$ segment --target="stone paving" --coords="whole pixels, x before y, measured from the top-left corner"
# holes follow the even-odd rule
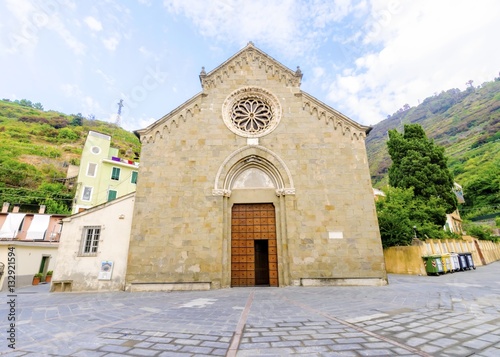
[[[474,270],[439,276],[412,276],[390,275],[388,287],[337,287],[237,288],[207,291],[151,293],[48,293],[48,284],[17,289],[15,298],[15,350],[9,347],[9,315],[11,298],[5,292],[1,293],[0,324],[1,331],[0,354],[13,356],[290,356],[500,356],[500,261]]]

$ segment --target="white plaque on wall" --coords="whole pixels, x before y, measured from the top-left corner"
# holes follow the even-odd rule
[[[329,239],[343,239],[343,232],[334,232],[330,231],[329,233],[328,231],[329,237]]]
[[[259,138],[247,138],[247,145],[259,145]]]
[[[98,278],[98,280],[111,280],[112,273],[113,267],[113,261],[102,261]]]

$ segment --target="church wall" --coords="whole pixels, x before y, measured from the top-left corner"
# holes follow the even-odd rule
[[[281,122],[274,131],[258,139],[258,144],[277,155],[289,169],[296,193],[287,195],[274,202],[280,211],[277,222],[282,246],[279,250],[280,285],[301,284],[301,279],[386,278],[365,147],[363,129],[335,114],[333,120],[326,120],[327,115],[316,114],[326,109],[301,93],[297,84],[292,85],[253,64],[242,61],[242,65],[233,70],[220,69],[221,75],[198,96],[189,101],[166,120],[161,120],[142,138],[143,142],[127,274],[127,283],[153,283],[210,282],[212,288],[225,287],[228,283],[230,230],[228,224],[232,199],[212,194],[217,173],[223,163],[232,153],[248,145],[247,139],[234,134],[224,125],[221,110],[224,101],[234,90],[247,86],[259,86],[271,92],[280,100],[282,108]]]

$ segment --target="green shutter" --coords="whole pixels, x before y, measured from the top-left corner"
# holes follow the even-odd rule
[[[120,174],[120,168],[113,167],[112,169],[112,173],[111,178],[113,180],[119,180]]]
[[[131,183],[136,184],[137,182],[138,172],[134,171],[132,171]]]
[[[117,195],[117,191],[113,190],[109,190],[108,193],[108,201],[112,201],[112,200],[116,199]]]

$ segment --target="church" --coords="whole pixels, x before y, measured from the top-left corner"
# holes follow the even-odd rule
[[[142,144],[141,160],[135,196],[125,281],[126,291],[202,290],[233,287],[266,286],[385,285],[387,278],[368,165],[365,143],[370,127],[361,125],[301,90],[302,71],[289,69],[250,43],[214,70],[200,72],[201,92],[146,128],[135,131]]]

